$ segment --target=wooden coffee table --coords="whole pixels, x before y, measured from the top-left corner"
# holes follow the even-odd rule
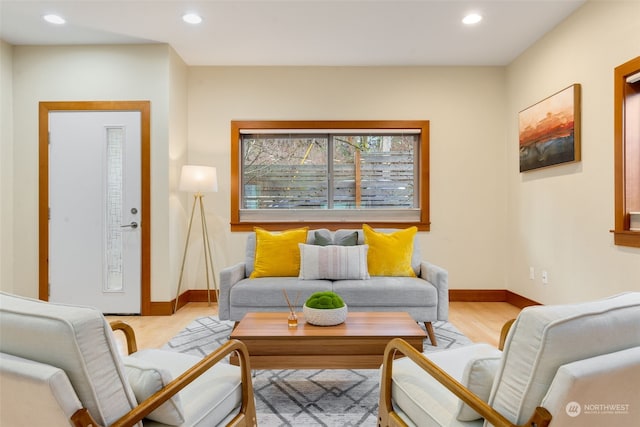
[[[386,345],[392,338],[399,337],[404,339],[419,351],[423,352],[423,344],[426,334],[411,317],[407,312],[349,312],[345,323],[335,326],[316,326],[305,323],[303,313],[298,313],[298,328],[288,328],[287,321],[288,313],[282,312],[276,313],[263,312],[259,313],[248,313],[237,325],[231,333],[231,338],[241,340],[249,349],[251,367],[257,369],[375,369],[380,367]],[[237,357],[231,357],[231,364],[238,364]]]

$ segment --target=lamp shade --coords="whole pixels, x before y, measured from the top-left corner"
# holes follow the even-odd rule
[[[191,165],[182,165],[179,188],[180,191],[201,193],[212,192],[217,192],[218,188],[216,167],[214,167]]]

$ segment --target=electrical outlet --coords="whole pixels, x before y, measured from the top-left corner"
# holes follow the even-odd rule
[[[529,267],[529,278],[530,280],[534,280],[535,278],[535,271],[533,266]]]
[[[547,271],[542,271],[541,275],[542,283],[546,285],[547,283],[548,285],[548,276]]]

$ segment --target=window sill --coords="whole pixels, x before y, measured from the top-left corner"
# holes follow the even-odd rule
[[[253,231],[254,227],[257,226],[272,231],[280,231],[294,228],[298,228],[307,226],[311,229],[319,229],[323,228],[331,230],[344,229],[357,229],[362,228],[363,223],[367,224],[374,228],[392,228],[396,229],[407,228],[415,225],[419,231],[430,231],[430,224],[426,223],[412,222],[349,222],[344,221],[340,222],[279,222],[275,223],[257,222],[230,223],[232,232],[240,232]]]
[[[611,230],[612,233],[614,233],[614,243],[618,246],[622,246],[640,248],[640,231],[620,230]]]

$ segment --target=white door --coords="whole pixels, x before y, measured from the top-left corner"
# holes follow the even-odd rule
[[[92,306],[107,314],[132,314],[141,312],[141,228],[141,175],[140,171],[141,115],[139,111],[51,111],[49,115],[49,269],[50,301]]]

